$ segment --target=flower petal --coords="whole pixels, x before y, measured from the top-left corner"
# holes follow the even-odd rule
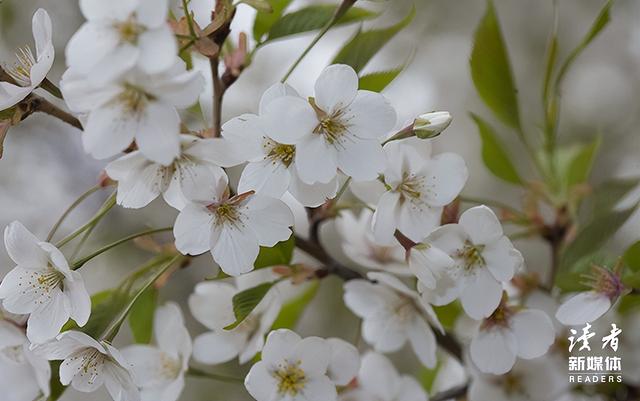
[[[288,168],[282,163],[268,159],[265,159],[261,161],[248,163],[242,172],[238,186],[238,193],[244,193],[252,190],[263,195],[275,198],[279,198],[287,191],[290,181],[290,174]]]
[[[488,317],[494,312],[498,305],[502,296],[502,285],[494,279],[487,269],[482,268],[478,268],[476,274],[468,278],[468,283],[460,294],[460,298],[464,311],[472,318],[478,320]]]
[[[459,223],[469,235],[474,244],[479,245],[488,244],[499,239],[503,234],[503,229],[497,217],[491,209],[483,205],[468,209],[460,216]]]
[[[95,65],[103,60],[108,55],[115,50],[119,42],[118,32],[107,21],[97,21],[95,22],[87,22],[78,29],[69,40],[66,47],[66,58],[67,64],[80,72],[84,75],[88,74]],[[81,10],[82,8],[82,3],[97,2],[94,0],[89,1],[81,1]],[[130,64],[135,64],[135,58]]]
[[[444,206],[450,203],[459,195],[465,184],[468,178],[468,172],[466,164],[462,157],[453,153],[443,153],[433,157],[427,165],[425,172],[425,186],[429,189],[425,195],[426,202],[433,206]]]
[[[246,340],[246,334],[232,331],[227,331],[222,329],[214,332],[205,333],[195,338],[194,343],[193,357],[201,363],[210,364],[218,364],[227,362],[237,357],[245,344]]]
[[[316,104],[327,114],[331,114],[351,104],[358,92],[358,77],[353,68],[347,65],[339,64],[334,64],[325,68],[316,81],[314,91]]]
[[[136,11],[136,19],[142,24],[148,27],[156,27],[164,25],[168,16],[169,4],[169,0],[139,0]],[[174,55],[177,51],[173,51]]]
[[[237,226],[224,225],[221,230],[218,239],[212,245],[211,253],[214,259],[224,272],[232,276],[237,276],[253,270],[253,265],[259,253],[259,248],[258,239],[253,231],[245,227]]]
[[[304,385],[302,389],[302,397],[308,401],[337,401],[337,391],[334,383],[326,376],[316,376],[309,379]]]
[[[233,310],[232,297],[237,293],[237,289],[229,283],[215,282],[203,282],[196,285],[194,291],[190,296],[188,301],[191,313],[197,320],[211,330],[221,329],[231,324],[235,321],[235,316]],[[217,306],[211,309],[211,305]]]
[[[138,121],[126,112],[121,105],[115,104],[110,104],[94,110],[89,115],[82,138],[85,151],[89,153],[94,157],[98,159],[104,159],[115,155],[127,148],[131,143],[138,128]]]
[[[346,386],[357,375],[360,367],[360,357],[357,348],[343,340],[338,338],[330,338],[326,340],[329,345],[331,353],[331,358],[327,370],[327,374],[334,383],[339,386]]]
[[[264,128],[270,138],[280,143],[289,144],[296,144],[305,137],[311,135],[318,123],[315,112],[309,103],[305,100],[298,97],[288,96],[283,96],[275,99],[268,103],[264,114],[261,114],[260,119],[264,124]]]
[[[40,241],[18,221],[13,221],[4,229],[4,241],[7,252],[10,258],[17,264],[26,269],[30,268],[35,269],[47,266],[48,260],[47,255],[38,244]]]
[[[285,96],[300,97],[298,93],[293,87],[288,84],[279,82],[274,84],[265,91],[262,96],[260,100],[259,107],[259,115],[265,114],[268,104],[275,99]]]
[[[325,184],[323,183],[317,183],[312,185],[304,183],[298,176],[296,169],[291,169],[290,172],[292,177],[291,177],[289,185],[289,191],[299,202],[308,207],[317,207],[323,204],[327,199],[331,199],[335,197],[338,189],[338,182],[337,177]]]
[[[64,293],[68,298],[70,303],[71,309],[70,317],[76,322],[78,326],[83,327],[87,322],[91,313],[91,299],[85,287],[84,281],[80,273],[72,270],[71,275],[73,279],[64,281]]]
[[[279,329],[271,332],[268,336],[262,352],[262,360],[271,365],[277,364],[291,355],[295,346],[302,340],[300,336],[291,330],[285,329]]]
[[[375,92],[361,90],[345,111],[345,119],[348,120],[348,128],[350,133],[361,139],[380,139],[392,130],[396,122],[396,112],[383,95]]]
[[[194,203],[190,203],[181,210],[175,222],[173,232],[176,240],[175,243],[177,249],[183,254],[198,255],[210,250],[211,244],[210,242],[213,222],[213,217],[206,207],[202,205]]]
[[[347,176],[351,176],[356,181],[368,181],[376,179],[380,173],[382,173],[385,167],[385,157],[380,143],[375,140],[363,140],[351,135],[350,137],[339,143],[337,155],[337,165]]]
[[[165,189],[171,177],[167,177],[168,171],[161,164],[151,163],[147,161],[145,166],[139,171],[139,174],[131,174],[126,178],[118,182],[117,203],[123,207],[136,209],[146,206],[159,196]]]
[[[287,240],[291,235],[291,231],[289,227],[293,225],[294,221],[293,214],[286,204],[280,200],[267,197],[256,194],[252,196],[247,205],[247,213],[250,221],[251,227],[256,234],[260,246],[273,247],[277,242]]]
[[[586,291],[578,294],[570,298],[561,304],[556,313],[556,318],[562,323],[566,325],[582,325],[586,323],[595,321],[607,312],[611,307],[611,300],[604,294],[598,293],[594,291]]]
[[[161,27],[143,32],[139,37],[138,45],[140,49],[140,54],[138,60],[138,66],[146,73],[152,74],[163,71],[171,67],[175,60],[178,49],[174,34],[168,26]],[[153,9],[162,10],[162,6],[154,4]],[[151,2],[156,4],[158,0]],[[148,4],[150,0],[145,0]]]
[[[431,328],[424,319],[420,317],[416,317],[413,324],[409,326],[408,335],[409,341],[416,355],[422,364],[429,368],[434,368],[437,362],[436,355],[436,350],[437,348],[435,336]]]
[[[395,241],[394,236],[397,225],[399,214],[399,207],[400,193],[390,191],[383,194],[380,199],[373,217],[373,228],[375,239],[381,243],[386,244],[390,244]]]
[[[268,363],[261,361],[253,365],[245,378],[244,385],[251,396],[258,401],[268,401],[277,400],[278,390],[278,383],[268,368]]]
[[[555,331],[552,323],[549,317],[543,312],[539,310],[523,310],[514,315],[511,319],[510,323],[518,346],[517,355],[524,359],[532,359],[544,355],[555,340]]]
[[[8,109],[12,107],[17,104],[25,98],[32,92],[34,88],[30,87],[23,87],[19,86],[6,82],[0,82],[0,110]]]
[[[296,147],[295,161],[298,177],[304,182],[308,184],[323,183],[328,183],[336,177],[337,173],[337,153],[335,149],[325,141],[323,137],[319,135],[305,137]]]
[[[186,328],[182,312],[177,304],[173,302],[169,302],[156,309],[154,317],[154,335],[159,348],[164,352],[177,359],[189,358],[191,351],[191,339]]]
[[[32,27],[33,35],[36,47],[37,60],[36,64],[31,67],[30,75],[31,85],[35,87],[39,85],[44,79],[51,68],[54,60],[55,52],[52,40],[52,25],[51,20],[46,10],[39,8],[34,14],[32,20]]]
[[[309,376],[317,376],[324,375],[328,368],[331,356],[331,349],[329,344],[325,339],[318,337],[306,337],[297,343],[293,348],[290,358],[296,361],[301,361],[300,368]]]
[[[27,326],[27,336],[32,343],[42,343],[52,339],[58,335],[64,324],[69,320],[70,314],[68,301],[59,288],[54,288],[49,295],[51,297],[47,303],[43,304],[30,314]]]
[[[360,371],[358,377],[358,381],[361,385],[368,393],[378,395],[383,401],[391,401],[396,400],[395,395],[395,391],[400,383],[400,378],[397,371],[389,359],[378,353],[370,351],[363,356]],[[404,399],[396,399],[399,401],[404,401]]]
[[[506,236],[502,236],[497,240],[486,245],[482,252],[482,256],[484,259],[487,267],[497,280],[506,282],[512,280],[514,273],[523,265],[523,258],[519,251],[515,249],[512,243]]]
[[[133,2],[129,0],[115,0],[107,2],[100,0],[80,0],[80,9],[85,18],[89,20],[102,20],[106,19],[125,20],[135,9],[138,2]]]
[[[516,350],[517,348],[515,336],[511,331],[497,327],[485,330],[480,330],[471,342],[470,349],[471,358],[476,366],[484,373],[503,374],[511,370],[516,360]]]
[[[424,244],[411,248],[409,255],[409,267],[411,271],[422,283],[427,288],[432,289],[436,288],[436,280],[441,274],[447,274],[443,272],[454,265],[454,260],[441,250],[433,246]]]
[[[163,165],[170,165],[180,154],[180,143],[179,130],[180,120],[176,110],[172,107],[159,102],[149,102],[144,112],[140,117],[139,125],[136,134],[136,142],[142,154],[149,159]]]

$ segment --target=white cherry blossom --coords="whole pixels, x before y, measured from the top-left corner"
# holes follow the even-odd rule
[[[157,346],[143,345],[134,345],[126,347],[122,351],[123,356],[132,366],[136,383],[140,389],[142,401],[175,401],[179,398],[185,383],[184,377],[187,370],[192,350],[192,343],[181,312],[178,305],[172,302],[160,307],[156,310],[154,318],[154,334]]]
[[[411,139],[390,142],[383,148],[388,159],[383,180],[386,191],[378,200],[374,217],[373,226],[375,236],[378,241],[385,243],[393,242],[396,229],[414,242],[419,242],[440,225],[442,211],[444,206],[450,203],[457,197],[464,186],[468,177],[467,167],[464,161],[459,155],[452,153],[444,153],[432,156],[429,143],[411,137]]]
[[[98,342],[86,334],[75,330],[62,332],[54,341],[35,347],[35,352],[49,360],[62,360],[59,373],[60,381],[64,386],[70,385],[78,391],[86,393],[94,392],[104,384],[114,401],[140,401],[140,393],[135,383],[129,364],[118,350],[105,341]]]
[[[281,300],[276,288],[272,288],[243,322],[232,330],[223,329],[236,321],[233,309],[232,297],[239,292],[250,287],[244,278],[247,274],[237,278],[237,286],[230,283],[215,281],[198,283],[189,298],[189,305],[192,315],[200,322],[210,330],[194,339],[194,357],[197,361],[208,364],[218,364],[226,362],[237,357],[242,365],[247,362],[263,349],[265,336],[270,330],[281,309]],[[215,304],[215,308],[210,307]]]
[[[371,269],[383,271],[403,276],[410,275],[411,273],[405,260],[405,250],[400,244],[396,243],[388,245],[380,244],[375,240],[371,227],[373,213],[370,209],[363,208],[357,217],[352,211],[347,210],[341,211],[335,222],[337,230],[342,240],[342,249],[349,259],[361,266]]]
[[[327,67],[321,74],[315,84],[315,97],[311,103],[297,96],[286,95],[270,101],[261,115],[271,138],[279,143],[296,145],[295,161],[299,178],[307,184],[322,183],[329,183],[336,177],[338,168],[345,174],[357,180],[374,180],[384,167],[384,157],[379,140],[392,129],[396,120],[395,111],[383,96],[377,93],[358,89],[358,76],[351,67],[339,64]]]
[[[80,9],[87,20],[69,41],[66,50],[66,57],[68,65],[94,81],[105,82],[111,81],[126,71],[136,66],[146,73],[158,73],[171,67],[177,54],[177,44],[173,32],[166,22],[169,6],[169,0],[80,0]]]
[[[364,280],[352,280],[344,284],[344,302],[350,310],[362,319],[362,338],[373,347],[376,351],[385,353],[397,351],[408,341],[411,345],[412,349],[422,364],[433,369],[436,363],[436,338],[428,322],[435,326],[438,330],[443,331],[442,327],[430,305],[422,301],[416,292],[411,290],[395,277],[385,273],[371,272],[366,276],[375,282]]]
[[[243,170],[238,186],[238,192],[244,192],[254,190],[258,193],[277,198],[281,198],[284,193],[288,191],[305,206],[316,207],[335,196],[338,188],[338,181],[336,176],[327,183],[316,183],[312,185],[303,182],[299,177],[296,153],[297,145],[280,143],[273,139],[278,136],[281,127],[273,124],[266,124],[264,114],[270,103],[277,99],[287,96],[300,97],[294,89],[286,84],[277,83],[265,91],[260,101],[259,110],[259,115],[245,114],[235,118],[226,123],[223,127],[222,135],[232,144],[243,159],[249,162]]]
[[[362,358],[361,366],[357,378],[357,386],[348,390],[343,393],[339,397],[341,401],[428,401],[429,398],[420,384],[416,379],[408,375],[400,375],[391,362],[385,356],[375,352],[369,351]]]
[[[422,138],[429,138],[437,136],[451,124],[452,120],[451,113],[444,111],[440,111],[438,112],[431,112],[420,115],[414,122],[413,129],[417,137]]]
[[[288,239],[292,234],[290,227],[293,223],[293,215],[285,203],[280,200],[248,192],[229,198],[226,191],[220,191],[211,195],[209,202],[192,202],[183,208],[177,218],[173,229],[176,247],[183,254],[197,255],[210,251],[214,259],[226,274],[237,276],[251,271],[258,255],[260,246],[271,247],[280,241]]]
[[[561,304],[556,313],[556,318],[562,323],[566,325],[582,325],[586,323],[595,321],[607,312],[620,296],[626,292],[627,290],[621,280],[620,274],[605,268],[593,265],[587,284],[593,289],[589,291],[582,292],[570,297]]]
[[[82,138],[84,149],[97,159],[104,159],[115,155],[131,146],[134,139],[138,149],[148,159],[166,166],[171,164],[180,154],[180,118],[176,108],[186,108],[195,102],[204,84],[202,76],[195,71],[187,71],[183,61],[173,58],[174,63],[168,70],[155,74],[145,74],[138,70],[133,70],[114,81],[102,84],[97,84],[90,81],[76,70],[70,69],[64,74],[61,84],[61,89],[70,108],[73,112],[86,114],[86,121]]]
[[[413,269],[420,280],[420,288],[432,289],[434,291],[423,291],[431,303],[438,305],[444,305],[459,297],[466,314],[477,320],[490,316],[499,304],[503,290],[502,283],[510,281],[514,274],[523,264],[522,255],[513,246],[510,240],[504,235],[500,222],[492,211],[484,205],[466,210],[461,216],[458,224],[448,224],[437,229],[422,242],[432,251],[431,258],[425,259],[425,265],[413,264]],[[442,257],[437,250],[443,251],[449,258]],[[455,262],[451,266],[451,259]],[[432,279],[435,279],[435,287]]]
[[[42,343],[55,337],[70,317],[80,326],[85,325],[91,312],[91,302],[80,273],[71,270],[63,254],[52,244],[40,241],[20,223],[16,221],[5,227],[4,238],[6,250],[17,266],[5,276],[0,284],[0,298],[6,311],[18,314],[29,314],[26,335],[32,343]]]
[[[550,317],[540,310],[530,309],[519,309],[502,302],[492,315],[482,322],[478,331],[471,341],[470,348],[471,359],[479,370],[486,373],[503,374],[511,370],[516,362],[516,358],[531,359],[544,355],[555,340],[555,330]]]
[[[221,189],[215,187],[220,185],[222,189],[226,188],[228,181],[225,173],[220,166],[227,167],[236,163],[229,151],[229,148],[224,141],[218,138],[203,139],[192,135],[180,135],[181,153],[170,165],[166,166],[149,160],[139,151],[131,152],[108,164],[105,169],[108,175],[113,179],[118,181],[117,204],[127,208],[142,208],[161,195],[169,205],[180,210],[192,199],[198,199],[199,194],[212,192],[216,193]]]
[[[355,376],[359,362],[358,352],[336,353],[332,352],[333,347],[330,341],[317,337],[302,338],[292,331],[285,329],[280,329],[271,332],[267,338],[262,354],[262,360],[253,365],[245,379],[245,386],[252,397],[258,401],[277,401],[294,400],[317,401],[337,401],[337,394],[336,385],[352,380],[347,376]],[[338,382],[333,381],[336,377]]]
[[[23,328],[10,319],[5,318],[0,321],[0,385],[3,389],[3,400],[10,401],[32,401],[40,396],[48,397],[50,393],[50,379],[51,371],[48,361],[36,355],[29,349],[30,345]]]
[[[52,25],[51,20],[47,12],[43,9],[38,9],[34,14],[32,20],[32,31],[36,49],[35,57],[31,49],[27,46],[18,50],[16,54],[17,61],[14,65],[5,67],[5,70],[16,83],[4,82],[0,82],[0,111],[7,109],[15,105],[26,97],[38,87],[42,82],[51,68],[54,60],[55,52],[52,41]]]

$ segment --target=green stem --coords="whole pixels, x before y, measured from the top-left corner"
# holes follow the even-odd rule
[[[382,145],[383,146],[392,141],[404,139],[409,138],[415,136],[415,133],[413,129],[414,124],[412,122],[412,124],[404,128],[383,142]]]
[[[94,224],[83,233],[82,237],[74,249],[69,259],[72,260],[76,258],[91,235],[97,226],[98,222]]]
[[[119,245],[134,239],[140,237],[160,232],[171,231],[174,227],[163,227],[165,228],[147,230],[142,232],[137,233],[127,236],[107,245],[84,257],[73,263],[71,269],[73,270],[77,270],[90,260],[111,249]]]
[[[222,382],[233,383],[242,383],[245,381],[241,378],[237,377],[233,377],[211,373],[196,369],[190,367],[188,371],[187,370],[187,375],[191,376],[211,379]]]
[[[46,242],[50,242],[60,226],[72,211],[78,206],[87,198],[92,194],[102,188],[99,186],[94,186],[85,192],[76,199],[64,212],[61,216],[56,222],[50,231],[46,239]]]
[[[103,216],[107,214],[110,209],[116,204],[116,192],[114,192],[105,202],[94,216],[85,224],[56,244],[56,247],[60,248],[74,239],[102,219]]]
[[[355,4],[356,0],[343,0],[343,1],[332,17],[327,23],[314,38],[311,42],[288,70],[284,76],[281,80],[282,83],[286,82],[289,77],[292,73],[295,70],[302,60],[319,41],[335,24],[351,7]]]
[[[117,319],[112,322],[101,337],[101,340],[109,341],[113,340],[119,329],[135,303],[141,295],[143,293],[153,285],[162,275],[168,271],[171,266],[180,259],[185,256],[178,254],[170,258],[157,272],[157,273],[152,276],[137,292],[135,296],[132,298],[124,309],[120,314]],[[167,259],[160,259],[163,261]]]
[[[352,177],[348,177],[341,187],[340,188],[337,193],[336,196],[333,201],[335,205],[339,201],[342,196],[346,191],[352,180]]]
[[[182,0],[182,6],[185,17],[186,17],[188,26],[189,32],[192,38],[197,38],[194,27],[191,14],[188,7],[188,3],[187,0]]]

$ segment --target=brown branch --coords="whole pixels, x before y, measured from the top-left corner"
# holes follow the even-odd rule
[[[458,399],[464,396],[467,392],[469,384],[465,384],[445,391],[440,392],[436,394],[432,397],[430,397],[430,401],[443,401],[451,399]]]
[[[21,120],[24,120],[34,113],[41,112],[52,116],[78,129],[83,130],[83,126],[77,118],[40,96],[33,94],[31,94],[24,100],[17,105],[21,113]]]

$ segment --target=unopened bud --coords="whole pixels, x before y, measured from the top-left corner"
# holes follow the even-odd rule
[[[449,126],[452,120],[452,117],[450,113],[446,111],[440,111],[438,112],[432,112],[423,114],[415,119],[413,129],[417,138],[426,139],[436,137]]]

